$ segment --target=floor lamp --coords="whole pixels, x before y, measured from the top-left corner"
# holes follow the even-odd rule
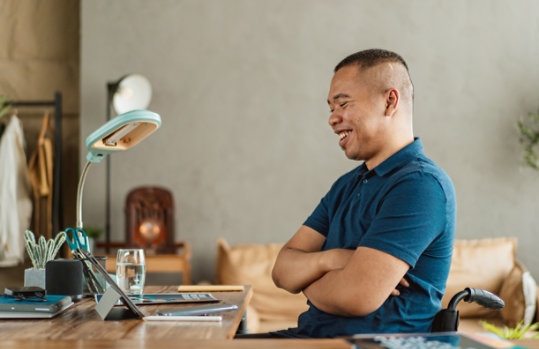
[[[107,92],[106,121],[111,120],[112,108],[116,114],[121,114],[138,109],[146,109],[150,102],[152,94],[151,86],[148,79],[142,75],[138,74],[128,74],[116,81],[107,83]],[[105,193],[106,198],[105,207],[105,226],[106,248],[106,253],[108,253],[111,240],[111,233],[110,229],[111,221],[110,215],[111,211],[110,202],[111,204],[111,177],[110,173],[111,169],[110,157],[107,157],[105,170],[106,174]]]

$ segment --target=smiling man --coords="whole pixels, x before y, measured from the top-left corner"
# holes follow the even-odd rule
[[[361,333],[429,332],[433,318],[440,308],[450,267],[455,228],[456,206],[454,187],[446,173],[423,153],[423,147],[419,138],[414,138],[412,123],[413,101],[413,88],[406,63],[401,56],[386,50],[373,49],[358,52],[347,57],[336,66],[327,101],[331,111],[329,124],[338,137],[338,144],[349,159],[363,161],[361,165],[338,179],[305,222],[280,251],[273,270],[273,278],[276,285],[293,293],[303,292],[308,299],[309,309],[298,317],[298,327],[271,333],[275,337],[332,337]]]

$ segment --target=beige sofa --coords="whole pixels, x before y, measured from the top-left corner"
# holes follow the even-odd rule
[[[517,239],[511,238],[493,238],[474,240],[456,240],[452,263],[445,296],[442,303],[446,308],[451,296],[467,287],[472,287],[485,289],[500,296],[507,306],[501,311],[488,310],[476,304],[463,302],[459,303],[460,320],[459,331],[468,332],[484,332],[478,320],[486,320],[494,324],[513,326],[519,321],[524,319],[528,322],[536,320],[537,287],[534,280],[516,258]],[[247,312],[247,328],[251,333],[271,331],[296,326],[298,315],[307,309],[305,297],[301,294],[291,294],[276,287],[271,280],[271,270],[282,244],[243,244],[231,246],[223,239],[218,239],[217,244],[217,282],[221,284],[248,284],[252,286],[254,293]]]

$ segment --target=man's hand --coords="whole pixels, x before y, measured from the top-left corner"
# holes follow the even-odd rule
[[[403,277],[399,282],[400,285],[405,287],[409,287],[410,286],[407,280]],[[398,296],[400,295],[400,291],[396,288],[392,290],[391,295],[392,296]]]

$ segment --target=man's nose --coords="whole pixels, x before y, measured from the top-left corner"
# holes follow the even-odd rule
[[[335,126],[336,125],[341,121],[341,116],[339,111],[338,113],[338,109],[336,109],[332,112],[331,113],[328,122],[331,127]]]

